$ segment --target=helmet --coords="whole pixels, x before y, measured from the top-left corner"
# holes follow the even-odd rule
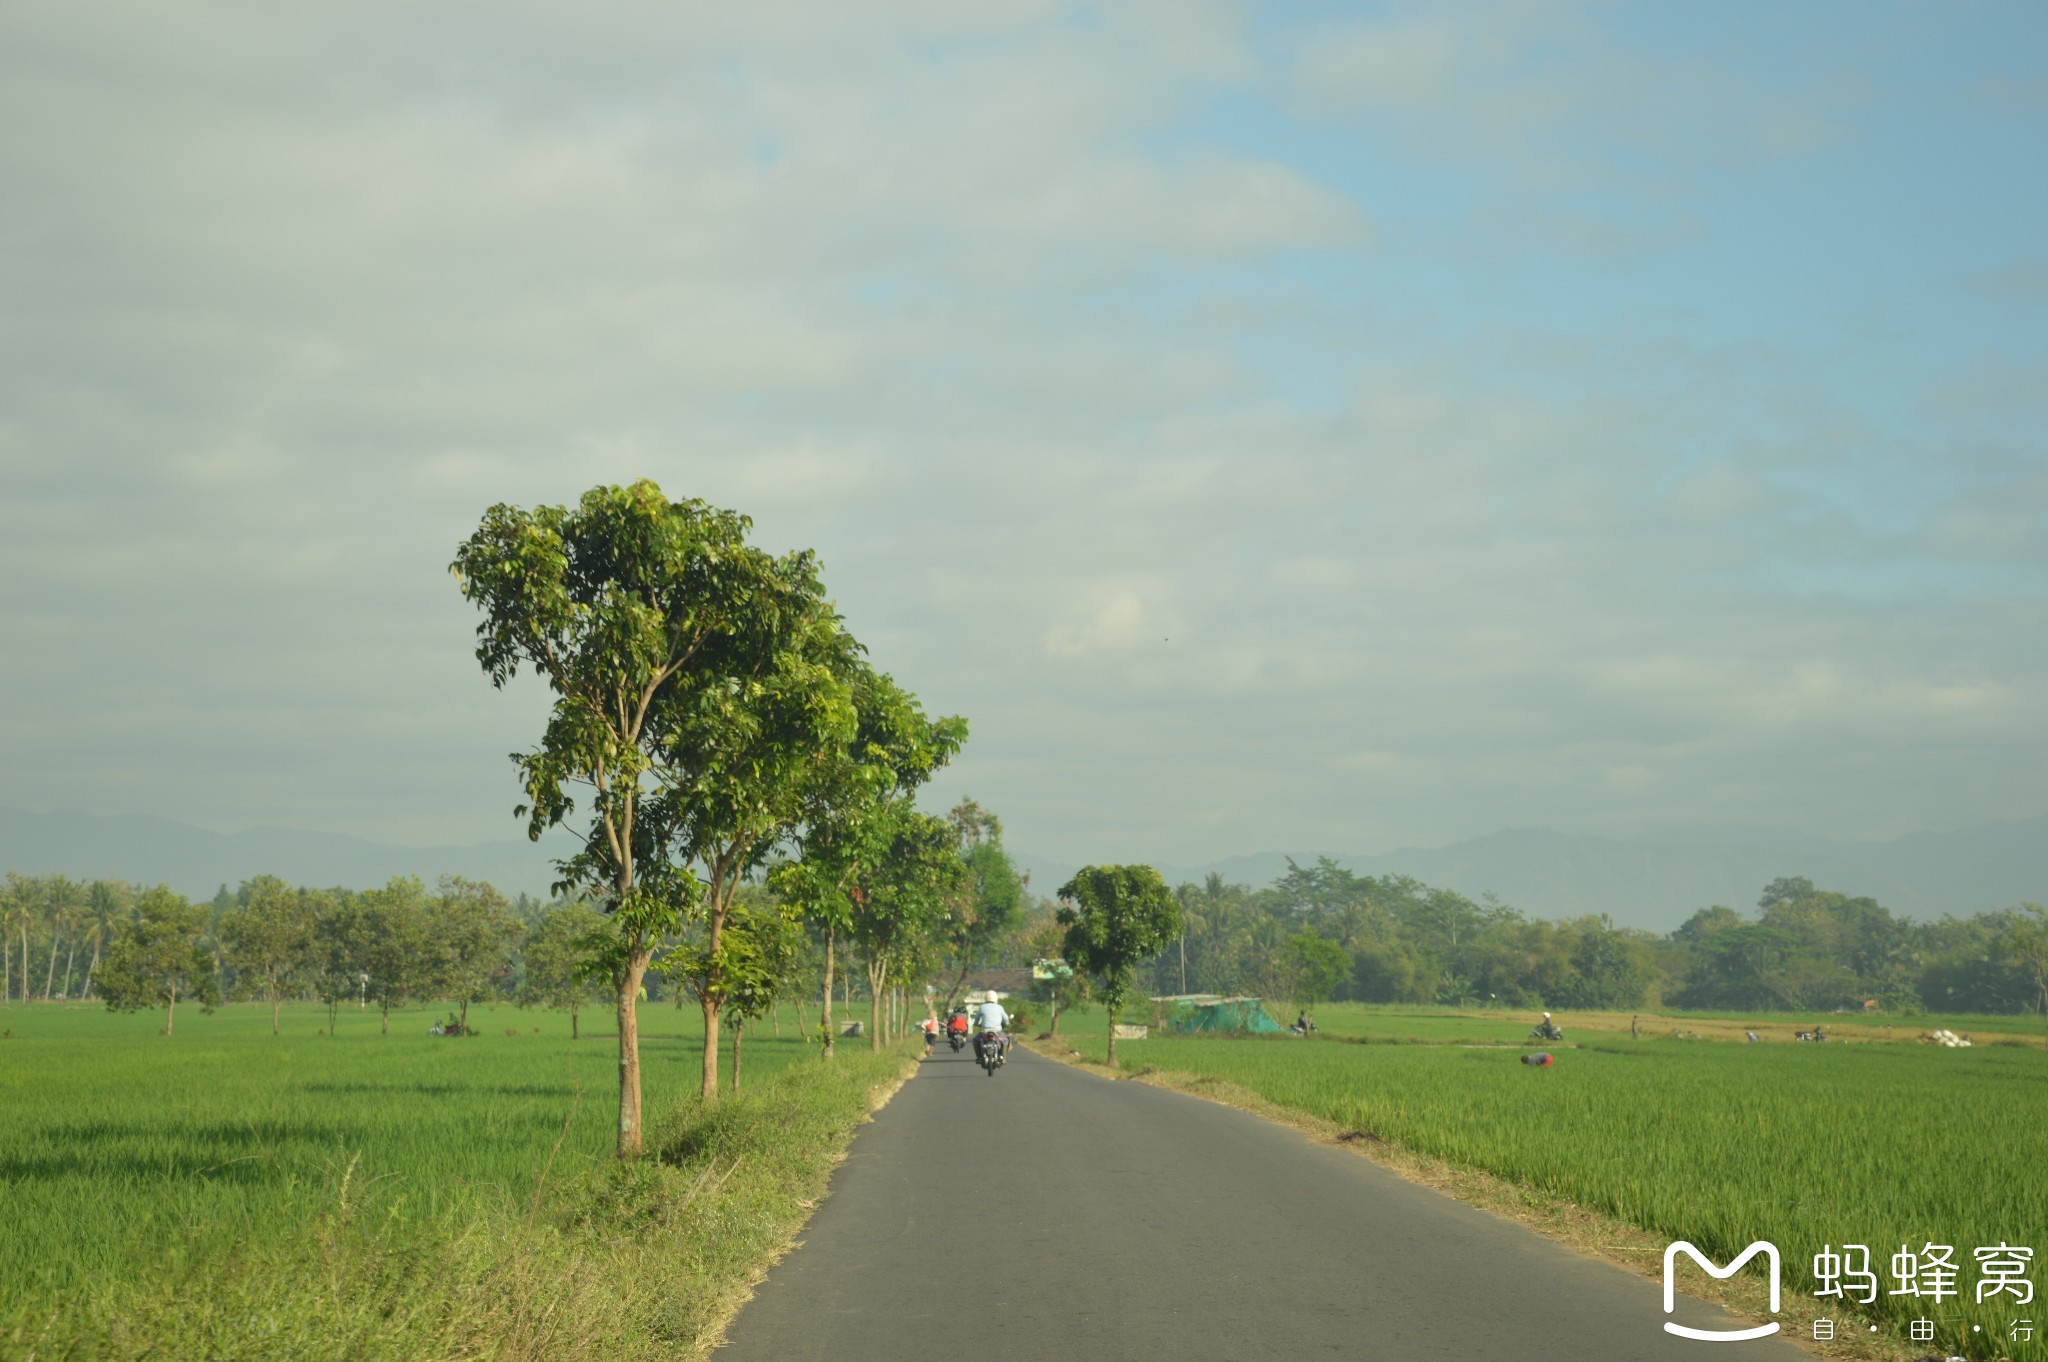
[[[1552,1014],[1548,1011],[1546,1011],[1541,1014],[1545,1020],[1549,1020]]]

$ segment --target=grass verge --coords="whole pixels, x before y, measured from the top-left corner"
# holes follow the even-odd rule
[[[85,1285],[29,1308],[0,1306],[0,1359],[363,1359],[551,1359],[702,1358],[760,1277],[787,1250],[823,1194],[853,1132],[914,1072],[916,1048],[906,1045],[878,1054],[842,1049],[834,1062],[795,1065],[708,1109],[688,1101],[651,1130],[650,1157],[553,1177],[542,1167],[529,1195],[482,1197],[426,1221],[405,1212],[404,1196],[351,1162],[330,1168],[323,1210],[309,1222],[284,1225],[190,1269],[150,1272],[145,1280]],[[163,1262],[178,1262],[177,1244],[164,1243]]]

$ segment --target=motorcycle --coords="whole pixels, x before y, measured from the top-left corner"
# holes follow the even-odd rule
[[[982,1032],[975,1038],[976,1060],[985,1070],[989,1076],[993,1076],[995,1070],[1003,1065],[1006,1059],[999,1037],[995,1032]]]
[[[1563,1032],[1553,1024],[1546,1022],[1532,1029],[1529,1034],[1530,1040],[1544,1040],[1557,1041],[1563,1039]]]
[[[957,1053],[964,1048],[967,1043],[967,1037],[965,1031],[951,1030],[949,1034],[949,1041],[952,1051]]]

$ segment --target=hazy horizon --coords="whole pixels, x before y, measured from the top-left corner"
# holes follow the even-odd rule
[[[308,12],[227,6],[19,8],[0,14],[0,173],[11,187],[0,261],[0,805],[154,815],[213,829],[290,825],[429,847],[517,838],[511,752],[537,740],[547,695],[530,676],[493,692],[446,564],[489,504],[571,502],[592,484],[640,478],[753,515],[764,547],[817,549],[828,587],[875,662],[974,735],[927,802],[973,796],[1003,817],[1012,844],[1060,860],[1201,863],[1283,847],[1435,848],[1516,826],[1625,838],[1734,826],[1860,840],[2048,815],[2048,184],[2022,171],[2048,142],[2048,8],[1501,3],[1343,7],[892,3],[697,10],[630,4],[599,20],[530,3]]]

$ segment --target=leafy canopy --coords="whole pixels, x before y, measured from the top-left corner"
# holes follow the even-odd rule
[[[1058,891],[1064,903],[1056,918],[1064,927],[1063,958],[1095,979],[1096,993],[1114,1015],[1127,1001],[1137,964],[1162,949],[1180,930],[1180,906],[1155,869],[1147,865],[1086,867]]]

